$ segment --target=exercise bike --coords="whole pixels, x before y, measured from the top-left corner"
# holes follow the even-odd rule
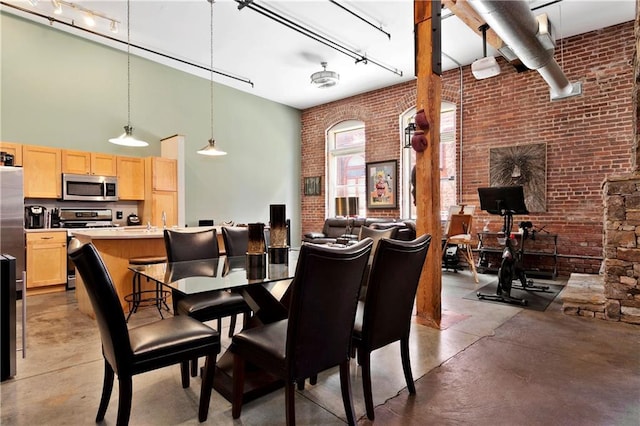
[[[527,279],[523,265],[523,258],[525,241],[529,236],[530,230],[533,226],[531,222],[521,222],[522,235],[520,247],[516,248],[518,244],[517,240],[511,232],[513,224],[513,214],[529,214],[524,201],[523,187],[519,186],[508,187],[478,188],[481,205],[481,209],[493,214],[498,214],[503,217],[503,225],[502,232],[504,236],[504,248],[500,267],[498,271],[498,285],[495,294],[477,293],[477,298],[527,306],[527,300],[511,296],[511,288],[529,291],[539,291],[544,292],[548,290],[548,286],[535,286],[532,280]],[[515,280],[519,281],[519,285],[512,285]]]

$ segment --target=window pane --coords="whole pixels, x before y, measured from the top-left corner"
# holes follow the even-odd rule
[[[359,128],[351,130],[338,132],[335,133],[335,149],[340,149],[351,148],[360,146],[364,146],[365,139],[365,135],[364,128]]]
[[[359,216],[366,215],[365,190],[366,181],[365,172],[365,129],[362,122],[350,121],[337,124],[334,128],[329,130],[327,144],[329,148],[328,163],[328,185],[327,216],[333,216],[335,211],[335,197],[351,197],[355,196],[359,198]]]

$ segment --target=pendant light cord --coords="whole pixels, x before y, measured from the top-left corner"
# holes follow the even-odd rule
[[[130,113],[131,109],[131,80],[130,73],[131,75],[130,56],[130,0],[127,0],[127,107],[128,113],[127,122],[127,126],[131,127]]]
[[[211,138],[213,141],[213,125],[214,127],[213,118],[213,111],[214,107],[213,104],[214,100],[213,95],[213,6],[214,0],[209,0],[210,4],[210,110]]]

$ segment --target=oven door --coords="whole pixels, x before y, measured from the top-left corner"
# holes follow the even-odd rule
[[[75,271],[75,265],[68,255],[67,258],[67,281],[66,290],[75,290],[75,278],[76,280]],[[67,248],[72,236],[68,233],[67,238]]]

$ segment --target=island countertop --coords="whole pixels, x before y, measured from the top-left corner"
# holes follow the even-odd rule
[[[72,235],[83,241],[88,240],[122,240],[159,238],[163,238],[163,229],[154,227],[149,230],[145,227],[117,227],[108,229],[99,228],[75,230],[71,230]],[[221,227],[176,227],[169,229],[182,232],[196,232],[215,228],[219,236],[221,233]]]

